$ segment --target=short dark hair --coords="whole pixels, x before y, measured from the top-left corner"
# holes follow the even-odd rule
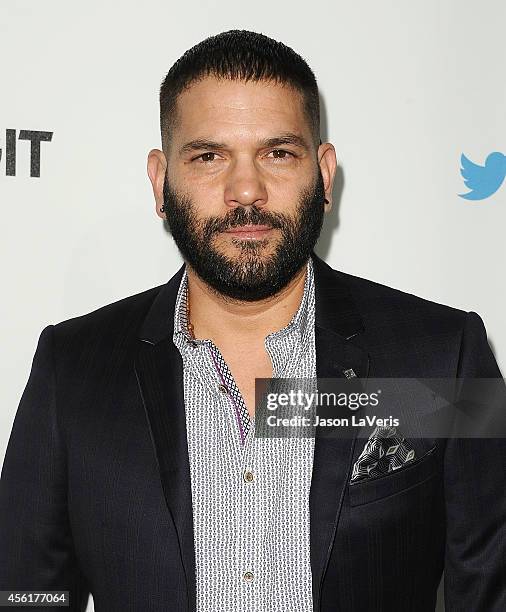
[[[320,141],[320,121],[318,88],[315,76],[305,60],[292,49],[284,44],[260,33],[244,30],[230,30],[207,38],[186,51],[174,64],[170,69],[162,83],[160,91],[160,124],[163,148],[166,148],[170,131],[175,125],[177,97],[189,86],[207,76],[248,81],[270,80],[293,87],[301,93],[306,114],[316,147]]]

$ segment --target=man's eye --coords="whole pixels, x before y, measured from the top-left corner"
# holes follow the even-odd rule
[[[294,156],[291,152],[284,150],[272,150],[274,151],[269,152],[274,154],[274,159],[289,159],[289,158]]]
[[[192,159],[194,160],[191,161],[200,160],[205,163],[214,161],[214,157],[216,154],[212,152],[206,152]]]

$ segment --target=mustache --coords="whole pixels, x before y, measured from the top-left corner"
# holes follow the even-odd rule
[[[203,229],[207,239],[213,235],[242,225],[268,225],[273,228],[280,229],[291,223],[291,218],[281,213],[266,211],[262,211],[253,204],[248,210],[242,206],[238,206],[232,210],[223,217],[213,217],[205,221]]]

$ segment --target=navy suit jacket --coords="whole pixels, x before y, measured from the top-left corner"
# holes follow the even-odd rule
[[[184,266],[166,283],[81,316],[46,327],[40,335],[29,378],[16,414],[0,479],[0,590],[70,590],[70,611],[84,610],[91,591],[97,612],[191,612],[197,609],[191,492],[183,397],[182,360],[172,341],[174,305]],[[314,608],[315,612],[434,611],[438,586],[444,569],[446,610],[472,612],[504,612],[506,608],[506,442],[500,439],[437,439],[435,452],[423,454],[419,460],[377,480],[350,484],[351,468],[365,442],[354,437],[330,437],[317,433],[310,496],[310,551]],[[313,253],[316,299],[315,339],[318,377],[344,377],[343,370],[352,368],[358,377],[500,378],[501,374],[492,353],[480,315],[438,304],[331,268]]]

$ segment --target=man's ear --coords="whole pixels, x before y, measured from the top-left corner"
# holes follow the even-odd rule
[[[147,166],[147,172],[151,182],[156,205],[156,213],[160,218],[164,219],[166,218],[165,213],[161,210],[164,202],[163,191],[164,182],[167,166],[166,158],[162,150],[157,149],[153,149],[148,153]]]
[[[318,149],[318,161],[323,179],[326,202],[324,206],[324,211],[329,212],[332,207],[332,194],[335,175],[336,174],[337,162],[334,146],[330,143],[321,143],[321,140]]]

